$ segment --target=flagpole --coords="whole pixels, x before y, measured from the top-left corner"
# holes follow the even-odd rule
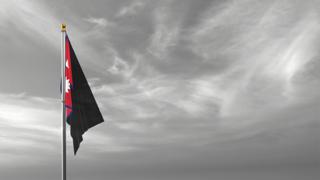
[[[61,88],[62,94],[61,92],[62,110],[62,144],[61,148],[62,152],[62,162],[61,160],[62,166],[61,180],[66,180],[66,128],[65,103],[65,82],[66,84],[65,75],[65,66],[66,62],[65,57],[65,44],[66,30],[66,26],[65,24],[61,24],[61,75],[62,79]]]

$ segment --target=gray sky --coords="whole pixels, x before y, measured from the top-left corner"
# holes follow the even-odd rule
[[[319,178],[320,158],[319,126],[320,106],[320,0],[238,0],[210,0],[144,0],[93,0],[89,1],[69,0],[0,0],[0,179],[51,180],[60,178],[60,124],[61,118],[59,98],[60,58],[60,36],[59,23],[66,22],[69,36],[79,60],[90,83],[106,122],[87,132],[76,157],[73,156],[72,142],[68,132],[68,178],[80,180],[174,180],[216,179],[229,180],[272,179],[313,180]]]

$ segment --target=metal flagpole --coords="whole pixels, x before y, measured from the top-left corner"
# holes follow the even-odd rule
[[[65,82],[66,84],[65,75],[65,66],[66,62],[65,57],[65,44],[66,30],[66,26],[65,24],[61,24],[61,73],[62,79],[61,86],[61,90],[62,112],[62,163],[62,180],[66,180],[66,119],[65,100]]]

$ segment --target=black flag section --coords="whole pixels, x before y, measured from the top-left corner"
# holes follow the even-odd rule
[[[84,74],[74,51],[72,47],[68,37],[66,35],[66,79],[69,86],[71,96],[69,102],[67,98],[65,104],[67,109],[69,108],[69,111],[67,110],[67,122],[71,127],[71,135],[73,139],[74,151],[75,155],[83,139],[82,136],[88,129],[104,121],[101,113]],[[71,64],[71,70],[68,71],[68,67],[69,69]],[[67,95],[68,91],[66,91],[66,99]]]

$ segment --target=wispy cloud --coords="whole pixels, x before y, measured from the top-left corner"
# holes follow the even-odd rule
[[[114,162],[128,164],[134,162],[144,167],[155,162],[167,163],[175,169],[190,164],[200,167],[239,167],[260,165],[264,163],[271,166],[285,164],[299,165],[314,163],[317,156],[316,148],[318,133],[318,118],[320,77],[319,70],[319,29],[318,11],[311,0],[301,2],[277,1],[225,1],[221,2],[165,1],[149,3],[144,1],[122,2],[107,1],[83,11],[84,1],[71,7],[63,3],[62,11],[68,9],[67,17],[56,18],[55,8],[52,9],[36,1],[15,1],[20,3],[1,1],[3,5],[0,8],[0,37],[12,37],[6,25],[14,25],[16,31],[28,36],[30,44],[38,41],[37,36],[44,38],[46,43],[59,47],[60,40],[58,27],[59,19],[67,19],[70,27],[69,34],[75,50],[91,85],[92,89],[106,122],[96,127],[94,131],[88,131],[85,136],[85,145],[81,147],[81,157],[105,164],[100,156],[111,158]],[[0,151],[9,156],[7,161],[13,165],[18,159],[15,154],[28,160],[27,156],[12,150],[17,146],[33,158],[36,154],[30,150],[30,146],[51,155],[58,151],[60,119],[60,104],[53,99],[29,96],[25,94],[15,95],[2,94],[0,98],[0,125],[5,130],[0,133],[1,146]],[[129,161],[126,157],[135,158],[139,153],[148,158]],[[53,1],[58,10],[62,5]],[[119,155],[125,159],[118,160]],[[39,25],[44,26],[39,31]],[[36,64],[32,61],[30,66]]]
[[[170,48],[170,47],[175,46],[179,36],[179,24],[172,23],[167,11],[169,10],[165,8],[165,7],[157,9],[154,13],[154,32],[151,36],[150,41],[150,45],[147,50],[153,55],[157,57],[162,59],[166,56],[167,52]]]
[[[84,29],[76,23],[79,20],[69,17],[61,17],[56,15],[57,13],[44,5],[43,3],[35,1],[25,1],[21,0],[13,1],[8,1],[2,0],[0,10],[0,18],[4,20],[0,22],[0,25],[9,30],[11,28],[17,29],[18,32],[21,32],[32,40],[37,43],[43,43],[52,47],[56,50],[60,49],[60,32],[59,25],[62,23],[66,23],[71,28],[68,28],[68,34],[71,35],[72,42],[76,48],[76,50],[81,49],[81,51],[77,51],[78,56],[81,57],[81,60],[93,69],[102,68],[97,62],[103,63],[102,56],[103,52],[98,51],[87,43],[92,38],[106,38],[105,33],[105,27],[114,25],[114,23],[108,21],[107,19],[90,17],[88,18],[79,18],[95,25],[89,29]],[[15,34],[8,36],[11,38],[15,38]],[[96,61],[87,61],[92,58],[96,59]],[[7,31],[5,35],[9,35],[11,31]],[[46,41],[41,41],[43,39]]]
[[[13,165],[17,166],[16,161],[22,158],[31,162],[39,163],[40,158],[35,158],[35,155],[46,153],[55,154],[54,150],[58,150],[56,146],[58,142],[60,129],[59,102],[58,100],[48,98],[30,97],[25,95],[1,94],[0,97],[1,101],[0,106],[1,111],[0,116],[1,121],[0,126],[2,130],[0,134],[0,141],[2,145],[0,149],[1,153],[5,153],[7,156],[6,161],[0,161],[8,165]],[[16,148],[16,152],[12,150]]]
[[[319,41],[316,38],[319,32],[319,27],[313,12],[302,11],[297,15],[298,19],[290,23],[281,21],[285,18],[291,18],[291,11],[296,6],[289,6],[285,10],[283,4],[275,2],[260,3],[249,2],[226,3],[225,7],[212,16],[212,11],[204,12],[210,14],[194,30],[193,36],[190,37],[194,43],[194,51],[205,59],[219,61],[227,58],[227,65],[220,75],[207,75],[206,82],[211,79],[212,89],[219,89],[222,94],[217,95],[222,101],[222,114],[232,114],[240,110],[245,112],[252,109],[288,104],[294,98],[291,94],[297,88],[292,82],[294,78],[317,53],[311,47]],[[246,6],[249,4],[256,7],[247,11]],[[274,15],[282,11],[287,11],[276,16]],[[218,81],[222,82],[217,84]]]
[[[133,15],[135,14],[145,6],[145,2],[144,4],[143,1],[135,1],[130,4],[126,6],[122,7],[116,15],[117,17],[121,17]]]
[[[104,18],[98,18],[91,17],[84,19],[84,20],[95,25],[99,27],[105,27],[114,25],[115,24],[111,22]]]
[[[51,45],[58,47],[57,45],[59,44],[56,39],[59,39],[59,28],[58,26],[61,22],[46,10],[46,7],[34,1],[25,1],[21,0],[13,1],[9,1],[1,0],[0,3],[2,4],[0,10],[1,14],[0,15],[1,21],[0,25],[7,28],[12,27],[8,25],[14,24],[15,26],[20,27],[19,30],[29,36],[34,37],[36,36],[45,39],[50,42]]]

